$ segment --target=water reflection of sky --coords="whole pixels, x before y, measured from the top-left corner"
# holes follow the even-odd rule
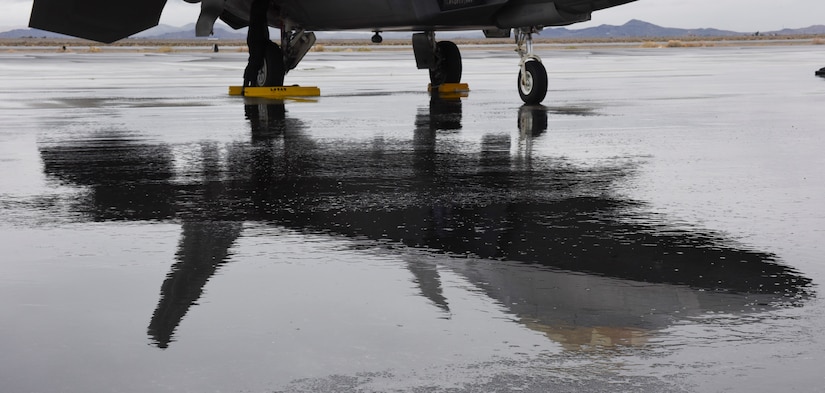
[[[68,203],[70,214],[91,222],[138,221],[181,222],[181,235],[170,272],[160,286],[160,299],[147,328],[153,342],[164,349],[175,339],[177,327],[188,317],[219,270],[240,251],[239,242],[249,224],[272,226],[291,232],[348,239],[346,249],[393,252],[405,263],[419,294],[449,320],[458,302],[445,293],[444,277],[455,277],[504,308],[514,321],[568,348],[644,344],[648,335],[678,320],[710,312],[739,313],[801,300],[810,281],[782,264],[770,253],[744,248],[713,232],[668,225],[667,219],[645,211],[645,203],[624,198],[613,189],[633,175],[637,164],[631,158],[582,167],[559,157],[533,156],[529,146],[547,130],[547,108],[521,108],[518,114],[519,134],[490,132],[474,143],[462,138],[462,101],[433,99],[415,115],[413,135],[405,139],[377,134],[369,138],[313,138],[302,120],[289,116],[283,104],[246,105],[245,111],[251,128],[248,141],[171,144],[151,142],[129,132],[95,131],[39,145],[45,174],[60,184],[83,187],[81,195]],[[302,263],[314,257],[293,255]]]

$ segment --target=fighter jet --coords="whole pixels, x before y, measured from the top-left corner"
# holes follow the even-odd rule
[[[456,44],[450,41],[436,41],[435,33],[439,31],[482,29],[487,37],[515,38],[516,51],[520,57],[517,91],[526,104],[539,104],[546,96],[548,83],[546,70],[541,59],[533,50],[533,35],[550,26],[562,26],[590,20],[592,12],[628,3],[636,0],[184,0],[190,3],[200,3],[201,9],[196,25],[196,36],[210,36],[217,18],[236,29],[249,27],[247,40],[250,47],[250,59],[244,75],[244,86],[283,86],[286,73],[296,67],[315,42],[314,31],[366,30],[374,32],[372,42],[382,42],[381,31],[408,31],[412,33],[412,45],[417,67],[428,70],[432,86],[461,82],[462,64],[460,52]],[[157,25],[166,0],[145,0],[138,2],[103,0],[34,0],[29,27],[36,28],[107,43],[113,42]],[[278,43],[270,41],[267,26],[280,29],[281,36]]]

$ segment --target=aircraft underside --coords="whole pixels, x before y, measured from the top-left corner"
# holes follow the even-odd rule
[[[267,24],[282,29],[280,44],[267,44],[266,48],[254,51],[266,58],[262,61],[250,58],[250,64],[261,68],[256,78],[245,78],[244,86],[277,86],[283,83],[285,74],[297,65],[316,40],[312,31],[357,29],[374,31],[373,42],[381,43],[381,31],[414,31],[412,39],[417,68],[429,70],[431,86],[461,82],[462,68],[460,51],[452,41],[436,41],[435,32],[441,30],[482,29],[489,37],[509,37],[514,34],[518,53],[520,57],[517,87],[520,96],[526,104],[538,104],[545,98],[547,90],[547,74],[541,60],[532,50],[532,36],[546,26],[560,26],[588,20],[593,10],[625,3],[633,0],[585,1],[561,1],[566,7],[559,6],[559,2],[543,0],[372,0],[348,1],[306,0],[201,0],[204,11],[213,3],[222,7],[215,6],[208,20],[219,17],[235,28],[242,27],[248,20],[251,34],[262,29],[254,28],[255,18],[250,11],[257,1],[270,2]],[[259,38],[249,36],[248,43],[261,42]],[[203,36],[209,33],[205,26],[198,33]],[[275,59],[283,57],[283,65]]]
[[[589,20],[593,11],[628,3],[634,0],[237,0],[184,0],[191,3],[200,3],[201,9],[196,25],[196,35],[209,36],[218,18],[234,28],[249,27],[247,42],[250,48],[250,59],[244,74],[244,86],[282,86],[287,73],[296,67],[315,42],[314,31],[331,30],[374,30],[373,42],[381,43],[381,31],[411,31],[413,47],[417,68],[428,69],[432,86],[461,82],[462,67],[460,51],[452,41],[436,41],[435,31],[482,29],[488,37],[514,37],[520,59],[517,87],[520,96],[525,103],[536,104],[543,100],[547,91],[547,75],[541,59],[532,52],[532,36],[548,26],[561,26]],[[146,0],[128,8],[107,0],[34,0],[30,26],[103,42],[112,42],[144,30],[157,24],[166,0]],[[270,41],[267,26],[279,28],[282,36]]]

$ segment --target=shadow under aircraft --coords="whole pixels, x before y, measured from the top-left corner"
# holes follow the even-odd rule
[[[670,225],[666,219],[646,211],[645,203],[624,198],[614,189],[633,174],[637,164],[629,161],[583,167],[561,158],[532,155],[532,141],[545,135],[549,118],[546,107],[521,107],[516,132],[484,134],[479,145],[469,146],[462,137],[462,101],[434,98],[417,111],[411,137],[404,140],[375,136],[370,140],[311,139],[303,122],[288,116],[283,103],[268,102],[244,107],[251,127],[251,140],[220,145],[214,142],[193,143],[183,158],[168,145],[147,142],[121,133],[39,144],[44,171],[50,178],[88,189],[86,197],[75,200],[70,208],[86,220],[157,220],[181,222],[182,232],[175,261],[160,290],[160,300],[147,329],[154,344],[164,349],[173,341],[176,328],[202,294],[205,284],[230,259],[230,248],[242,234],[243,222],[257,222],[292,229],[301,233],[345,236],[358,248],[389,248],[398,251],[422,294],[448,317],[451,305],[442,288],[441,275],[446,271],[459,274],[512,313],[519,322],[572,349],[595,343],[602,345],[628,345],[641,343],[646,332],[667,328],[676,320],[713,311],[740,315],[753,309],[795,304],[810,296],[810,280],[777,260],[775,255],[741,246],[715,232]]]

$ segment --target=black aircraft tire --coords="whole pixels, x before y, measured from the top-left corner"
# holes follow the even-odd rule
[[[264,64],[257,74],[256,85],[260,87],[277,86],[283,86],[286,72],[283,60],[283,53],[280,47],[275,43],[270,41],[266,48]]]
[[[446,83],[460,83],[462,74],[462,63],[460,51],[456,44],[450,41],[441,41],[436,44],[439,58],[434,69],[430,69],[430,79],[432,85],[437,86]]]
[[[522,83],[522,74],[519,72],[517,83],[517,88],[520,96],[525,104],[532,105],[541,103],[545,97],[547,92],[548,84],[546,69],[541,62],[535,61],[528,61],[525,65],[525,70],[527,74],[527,83]]]

